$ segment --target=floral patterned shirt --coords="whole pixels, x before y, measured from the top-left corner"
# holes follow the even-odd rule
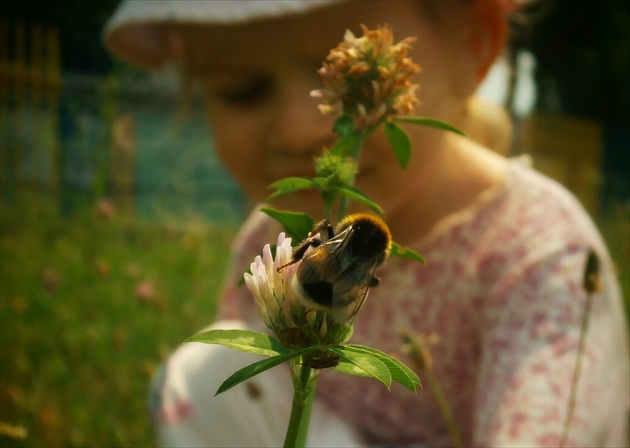
[[[392,257],[379,272],[381,284],[371,292],[356,321],[351,342],[372,346],[398,356],[409,365],[411,361],[401,353],[401,331],[439,335],[439,342],[431,346],[433,369],[466,446],[558,446],[568,405],[587,293],[582,286],[586,257],[591,248],[599,255],[602,291],[594,294],[568,446],[620,446],[628,444],[629,368],[626,323],[618,284],[607,251],[595,226],[575,198],[561,186],[516,161],[510,161],[504,184],[461,212],[443,221],[426,237],[411,246],[427,259],[427,265]],[[395,383],[389,391],[377,381],[324,370],[320,376],[317,397],[362,433],[367,444],[452,446],[448,430],[424,375],[419,374],[426,388],[417,395]],[[234,285],[264,244],[275,240],[279,229],[274,221],[256,211],[244,225],[234,245],[235,255],[220,309],[220,318],[261,322],[248,289]]]

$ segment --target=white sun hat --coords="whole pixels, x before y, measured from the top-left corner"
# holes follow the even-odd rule
[[[103,38],[105,46],[113,55],[131,64],[148,69],[159,69],[168,57],[169,39],[168,24],[191,23],[224,25],[241,23],[302,13],[334,3],[338,3],[341,0],[125,0],[118,7],[103,30]]]

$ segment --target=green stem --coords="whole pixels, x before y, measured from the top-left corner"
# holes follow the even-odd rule
[[[313,382],[309,392],[306,398],[305,406],[303,412],[299,430],[298,435],[296,446],[302,447],[306,447],[306,441],[310,422],[312,407],[314,400],[316,389],[315,385],[316,381],[316,377]]]
[[[582,360],[585,349],[586,336],[589,322],[589,318],[593,300],[593,294],[589,293],[587,296],[581,327],[578,350],[569,399],[560,444],[559,443],[560,448],[565,447],[567,443],[574,409],[577,396],[577,388],[580,377],[581,371]]]
[[[291,414],[288,427],[283,447],[288,448],[300,448],[305,446],[310,420],[310,416],[316,388],[317,371],[313,371],[311,368],[298,363],[301,359],[292,366],[291,372],[293,376],[294,391]]]
[[[450,408],[441,388],[439,381],[433,370],[431,356],[427,342],[425,342],[419,337],[415,337],[408,331],[404,331],[403,334],[404,347],[410,357],[418,367],[418,370],[425,374],[430,389],[437,402],[439,410],[443,418],[454,447],[460,448],[464,447],[461,437]]]
[[[454,446],[458,448],[462,448],[463,444],[456,424],[449,406],[440,386],[436,376],[431,368],[425,369],[425,374],[432,392],[437,401],[438,406],[446,424],[450,436]]]
[[[356,139],[354,143],[354,146],[350,152],[349,156],[358,163],[361,153],[364,144],[369,134],[369,131],[358,131],[354,134],[356,135]],[[339,217],[338,221],[340,221],[346,216],[348,204],[348,199],[346,196],[342,196],[339,212]],[[352,177],[350,182],[350,186],[354,186],[356,175]]]

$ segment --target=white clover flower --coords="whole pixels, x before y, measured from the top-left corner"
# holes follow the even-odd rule
[[[267,327],[272,330],[284,345],[294,348],[336,342],[345,342],[351,333],[352,321],[358,309],[355,305],[344,307],[331,313],[306,307],[296,295],[292,285],[301,261],[293,262],[293,249],[291,245],[291,238],[286,238],[284,233],[280,233],[277,240],[275,258],[272,254],[270,244],[265,245],[261,255],[256,256],[250,267],[250,273],[244,273],[245,284],[252,294],[259,312]]]
[[[275,259],[272,255],[270,244],[264,246],[262,256],[258,255],[250,266],[250,273],[244,273],[244,280],[247,287],[253,294],[258,310],[266,325],[275,332],[279,328],[291,322],[292,310],[291,304],[298,301],[294,299],[290,285],[291,279],[295,274],[297,267],[293,265],[287,266],[279,272],[278,268],[286,265],[292,260],[292,253],[291,238],[286,238],[284,233],[280,233],[277,240]]]

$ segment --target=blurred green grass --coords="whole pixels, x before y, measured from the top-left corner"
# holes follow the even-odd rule
[[[145,222],[113,212],[110,203],[102,202],[68,218],[60,217],[52,200],[28,194],[10,203],[1,202],[0,215],[0,421],[27,432],[25,439],[0,437],[2,447],[71,446],[154,446],[154,439],[146,406],[150,376],[168,353],[193,332],[212,321],[215,311],[215,299],[227,265],[228,246],[236,229],[236,224],[213,226],[193,217],[174,221]],[[615,212],[598,221],[617,265],[627,307],[630,288],[630,235],[627,217]]]
[[[234,225],[211,226],[193,218],[177,224],[141,222],[112,212],[111,204],[105,202],[69,218],[60,217],[51,201],[30,195],[16,198],[12,204],[2,203],[0,215],[0,326],[1,344],[0,421],[28,431],[25,439],[1,437],[1,446],[153,446],[153,435],[146,407],[150,376],[166,354],[194,332],[212,321],[215,311],[215,300],[227,264],[228,246],[235,229]]]

